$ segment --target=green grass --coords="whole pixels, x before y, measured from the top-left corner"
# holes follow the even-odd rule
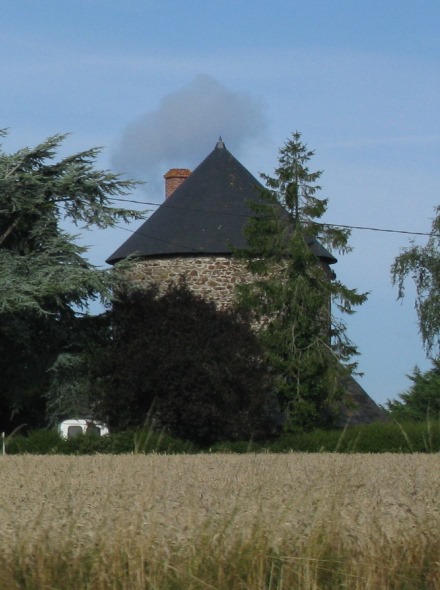
[[[326,430],[318,429],[308,432],[285,433],[273,440],[264,442],[248,441],[222,442],[205,449],[200,449],[194,444],[174,438],[163,432],[155,432],[149,429],[142,429],[116,433],[103,437],[88,435],[80,436],[64,441],[55,430],[42,430],[30,432],[26,437],[19,433],[6,438],[6,454],[64,454],[68,455],[150,453],[190,453],[200,451],[214,453],[219,452],[224,453],[295,452],[384,453],[434,453],[440,451],[440,421],[417,422],[413,421],[399,422],[391,420],[387,422],[377,422],[363,426],[348,427],[337,430]]]
[[[440,421],[415,422],[417,421],[398,422],[391,420],[387,422],[376,422],[368,425],[349,427],[337,430],[328,430],[318,429],[308,432],[284,433],[275,440],[266,443],[246,442],[221,443],[212,447],[210,452],[228,452],[237,453],[269,451],[274,452],[300,452],[381,453],[391,452],[396,453],[432,453],[440,451]]]
[[[440,422],[407,422],[399,423],[395,421],[388,422],[377,422],[363,426],[348,427],[342,430],[327,431],[323,430],[316,430],[306,433],[286,434],[269,446],[272,452],[300,451],[305,452],[373,453],[391,452],[396,453],[410,453],[414,452],[423,453],[439,452],[440,448]]]
[[[63,439],[56,430],[33,430],[26,436],[16,434],[6,439],[6,451],[7,455],[24,454],[51,454],[74,455],[109,454],[148,453],[152,452],[161,453],[186,453],[193,452],[197,449],[191,443],[174,438],[164,433],[157,433],[147,429],[143,429],[121,432],[102,437],[94,435],[81,435],[68,439]]]

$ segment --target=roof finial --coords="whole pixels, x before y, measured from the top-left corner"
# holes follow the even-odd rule
[[[221,136],[219,136],[219,139],[216,145],[216,148],[223,149],[225,146]]]

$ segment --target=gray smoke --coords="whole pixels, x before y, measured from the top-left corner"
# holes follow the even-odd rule
[[[180,90],[164,97],[161,101],[158,109],[145,114],[127,126],[112,156],[112,167],[133,178],[145,181],[147,192],[153,197],[163,193],[163,174],[171,167],[194,169],[214,148],[219,136],[222,136],[226,146],[238,157],[240,150],[248,141],[261,135],[265,131],[266,123],[262,105],[247,94],[230,91],[209,75],[199,75],[189,84]]]

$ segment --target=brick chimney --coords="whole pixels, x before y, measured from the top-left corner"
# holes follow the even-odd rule
[[[168,171],[164,176],[165,182],[165,196],[167,200],[173,193],[188,177],[191,173],[190,169],[173,168]]]

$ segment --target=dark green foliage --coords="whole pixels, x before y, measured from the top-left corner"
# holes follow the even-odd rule
[[[190,453],[195,451],[197,447],[186,441],[182,441],[166,434],[145,429],[119,432],[102,437],[88,434],[78,436],[68,439],[63,439],[55,429],[31,431],[28,436],[16,435],[7,438],[6,448],[7,454],[52,454],[75,455],[110,454],[157,453]]]
[[[421,372],[419,368],[415,367],[412,374],[407,377],[413,382],[409,390],[399,395],[400,400],[388,400],[388,408],[395,419],[406,419],[419,420],[423,421],[440,417],[440,359],[432,359],[433,367],[429,370],[425,372]]]
[[[77,331],[82,329],[78,311],[85,311],[91,299],[98,298],[107,302],[111,295],[112,275],[91,265],[85,257],[87,249],[77,244],[74,237],[60,227],[60,222],[66,218],[75,225],[88,228],[94,226],[105,228],[132,217],[139,218],[141,213],[112,207],[111,197],[125,194],[135,186],[133,182],[123,180],[111,172],[95,169],[94,164],[100,150],[94,149],[56,160],[57,152],[66,136],[58,135],[31,149],[25,148],[9,155],[0,149],[0,418],[0,427],[6,431],[25,421],[36,427],[44,421],[44,393],[51,378],[47,372],[61,352],[68,352]]]
[[[310,172],[307,163],[313,154],[300,140],[300,134],[296,132],[280,151],[279,165],[273,178],[262,174],[268,188],[261,192],[260,201],[251,205],[254,213],[246,228],[248,247],[235,253],[237,257],[245,261],[255,280],[249,284],[239,286],[239,305],[251,313],[258,328],[258,335],[274,380],[277,397],[285,416],[287,429],[310,429],[317,426],[328,426],[337,420],[340,401],[343,395],[342,378],[357,368],[352,359],[357,350],[347,337],[344,322],[332,313],[331,304],[340,313],[352,314],[354,306],[362,304],[367,296],[348,288],[335,278],[330,268],[312,249],[318,241],[342,252],[349,251],[349,231],[332,228],[316,222],[326,212],[327,200],[315,197],[320,188],[315,184],[322,172]]]
[[[127,430],[100,437],[92,435],[85,435],[66,440],[62,439],[55,430],[31,431],[27,437],[17,434],[7,439],[6,449],[8,454],[73,454],[77,455],[103,453],[108,454],[163,453],[171,454],[204,452],[215,453],[286,453],[290,452],[365,453],[438,453],[440,449],[440,421],[401,421],[390,420],[361,426],[349,427],[343,430],[315,429],[309,432],[284,433],[274,440],[257,442],[248,440],[226,441],[203,447],[175,438],[164,432],[155,432],[150,429]]]
[[[156,431],[146,428],[131,430],[120,432],[110,435],[110,437],[113,441],[113,452],[156,453],[163,453],[174,454],[181,453],[185,454],[198,452],[199,448],[194,443],[174,437],[163,431]]]
[[[93,363],[93,352],[89,353],[83,352],[64,352],[59,355],[48,372],[49,382],[45,395],[46,401],[46,415],[49,425],[53,426],[67,418],[83,418],[91,415],[92,402],[90,395],[89,360]]]
[[[0,314],[0,429],[10,432],[16,427],[24,423],[35,428],[44,426],[45,420],[45,405],[42,393],[49,383],[49,378],[47,370],[55,360],[58,353],[64,342],[64,337],[55,320],[51,317],[38,315],[28,311],[18,313]]]
[[[300,452],[319,453],[317,452],[336,453],[434,453],[440,451],[440,421],[431,421],[421,422],[409,421],[397,422],[393,420],[388,420],[360,426],[349,427],[337,430],[321,429],[314,429],[308,432],[285,432],[279,437],[274,440],[260,443],[241,441],[220,443],[211,447],[209,452],[236,453],[247,453],[270,452],[277,453]]]
[[[46,400],[46,417],[49,425],[55,425],[67,418],[83,418],[92,414],[93,402],[91,395],[91,381],[95,366],[111,340],[110,313],[104,313],[98,316],[84,316],[76,318],[76,328],[71,334],[68,344],[58,356],[47,373],[49,383],[44,396]]]
[[[63,440],[56,430],[35,430],[30,432],[27,436],[20,434],[14,434],[6,438],[6,450],[7,454],[59,454]]]
[[[436,421],[431,422],[419,423],[412,421],[398,422],[390,420],[372,423],[368,425],[349,427],[344,430],[324,430],[318,429],[304,433],[287,433],[268,446],[271,452],[286,452],[290,451],[305,452],[373,453],[394,452],[410,453],[415,452],[427,453],[440,451],[440,422]]]
[[[209,453],[230,453],[236,454],[257,453],[261,452],[265,449],[267,450],[270,446],[270,444],[265,445],[264,442],[246,441],[239,441],[227,442],[223,442],[217,443],[209,448]]]
[[[164,428],[175,436],[201,444],[210,444],[216,441],[265,436],[271,423],[270,411],[274,408],[267,407],[266,369],[260,360],[261,352],[254,334],[245,320],[233,311],[217,311],[214,304],[194,296],[183,282],[170,288],[160,297],[155,287],[145,290],[133,290],[122,295],[113,307],[113,340],[106,360],[99,369],[94,395],[97,402],[93,414],[118,429],[142,426],[148,419],[154,427]]]
[[[396,258],[391,268],[392,282],[398,286],[398,297],[402,298],[405,294],[405,281],[409,277],[414,281],[416,289],[416,300],[415,305],[418,317],[419,327],[423,343],[428,354],[440,352],[440,214],[440,207],[436,207],[432,225],[431,234],[425,246],[412,245],[401,252]]]

